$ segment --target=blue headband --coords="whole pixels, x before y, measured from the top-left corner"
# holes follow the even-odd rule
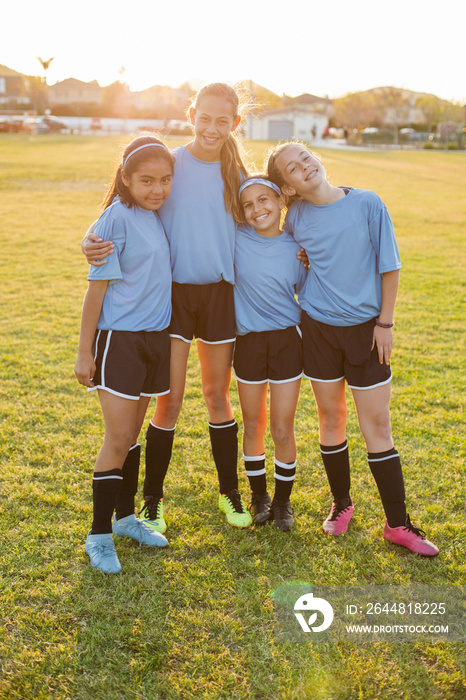
[[[274,183],[268,180],[261,178],[252,178],[243,182],[239,189],[238,195],[240,196],[243,190],[249,186],[257,184],[261,184],[268,187],[272,189],[279,195],[283,194],[282,193],[279,187]]]
[[[161,147],[168,150],[166,146],[162,144],[156,143],[150,142],[152,143],[147,143],[140,146],[131,151],[126,157],[123,162],[123,167],[125,166],[131,156],[142,149],[152,146]]]

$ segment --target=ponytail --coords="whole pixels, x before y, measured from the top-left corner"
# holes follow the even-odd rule
[[[247,175],[247,170],[243,162],[243,157],[241,145],[233,134],[230,134],[221,151],[221,173],[224,185],[224,199],[226,211],[231,214],[236,222],[241,224],[244,218],[238,197],[238,191],[242,181]]]

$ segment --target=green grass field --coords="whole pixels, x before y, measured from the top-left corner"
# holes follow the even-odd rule
[[[91,568],[83,546],[91,518],[91,473],[104,431],[97,399],[77,384],[73,372],[87,268],[78,246],[89,223],[96,217],[121,142],[113,137],[44,136],[33,139],[0,137],[1,247],[0,424],[1,660],[0,699],[153,700],[243,699],[264,700],[344,700],[372,698],[462,700],[466,697],[464,643],[454,642],[299,644],[276,638],[272,592],[277,586],[298,581],[331,585],[430,584],[465,584],[465,437],[466,157],[465,153],[321,151],[331,182],[375,189],[389,206],[396,228],[403,265],[396,317],[392,419],[395,441],[402,457],[410,516],[442,550],[435,560],[426,560],[387,543],[382,537],[384,517],[352,409],[348,432],[352,461],[355,514],[349,533],[340,539],[325,537],[320,528],[331,503],[319,455],[316,412],[309,384],[304,382],[297,415],[298,467],[293,503],[297,525],[291,533],[276,532],[271,526],[239,532],[227,526],[217,509],[217,480],[211,457],[196,352],[191,353],[187,391],[165,489],[169,548],[155,552],[126,541],[116,543],[124,574],[108,578]],[[269,143],[250,146],[259,169]],[[236,388],[232,384],[232,401],[241,428]],[[242,492],[248,491],[241,460],[239,466]],[[267,446],[270,481],[272,445]]]

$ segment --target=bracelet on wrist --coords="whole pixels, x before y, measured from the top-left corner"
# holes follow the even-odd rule
[[[393,327],[394,326],[394,322],[386,323],[381,322],[377,317],[375,320],[375,323],[378,327],[388,329]]]

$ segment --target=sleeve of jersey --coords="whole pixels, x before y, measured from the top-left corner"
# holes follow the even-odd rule
[[[104,218],[99,219],[95,227],[94,233],[105,241],[111,240],[114,244],[114,252],[108,256],[106,264],[102,266],[95,266],[91,265],[87,280],[108,280],[111,285],[122,279],[122,273],[120,263],[120,258],[125,246],[126,237],[122,228],[114,218],[109,216]]]
[[[371,240],[377,256],[377,264],[379,274],[396,270],[401,269],[401,262],[393,224],[391,217],[385,205],[381,201],[381,206],[377,214],[369,224],[369,229]]]

